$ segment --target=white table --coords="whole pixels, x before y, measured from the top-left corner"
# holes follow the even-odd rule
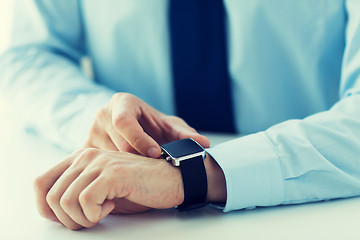
[[[8,121],[8,117],[4,113],[0,115],[0,218],[0,240],[15,239],[35,239],[39,240],[74,239],[168,239],[284,239],[288,240],[299,239],[360,239],[360,198],[355,198],[316,203],[236,211],[224,214],[219,210],[209,207],[184,213],[180,213],[173,209],[165,210],[157,210],[142,214],[127,216],[109,216],[93,229],[87,229],[79,231],[71,231],[58,224],[43,219],[38,215],[35,205],[32,182],[35,177],[68,154],[42,140],[21,132]],[[213,142],[221,142],[229,137],[212,136]]]

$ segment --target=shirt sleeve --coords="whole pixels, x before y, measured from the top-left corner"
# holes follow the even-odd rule
[[[86,53],[85,44],[83,40],[83,29],[79,1],[67,0],[58,1],[36,0],[13,1],[13,16],[11,30],[11,34],[7,35],[6,45],[0,48],[5,50],[0,53],[0,91],[1,97],[10,104],[15,113],[15,117],[20,120],[25,128],[40,135],[66,149],[73,150],[81,146],[87,135],[88,129],[93,120],[96,110],[107,103],[113,94],[112,90],[97,84],[83,73],[80,66],[80,62]]]
[[[348,22],[346,34],[346,46],[343,61],[342,74],[340,86],[340,99],[331,109],[313,115],[301,120],[289,120],[274,126],[264,131],[218,145],[208,150],[209,154],[218,162],[225,174],[227,191],[227,200],[224,211],[228,211],[259,206],[271,206],[283,204],[291,204],[350,197],[360,195],[360,52],[360,1],[354,0],[348,0],[345,5],[348,12]]]

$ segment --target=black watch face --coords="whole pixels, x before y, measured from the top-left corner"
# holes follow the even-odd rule
[[[162,147],[168,154],[174,158],[177,158],[197,153],[204,151],[204,149],[197,143],[194,140],[190,139],[184,139],[177,141],[173,142],[163,145]]]

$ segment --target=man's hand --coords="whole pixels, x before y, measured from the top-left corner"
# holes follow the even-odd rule
[[[133,95],[126,93],[117,93],[106,106],[98,111],[94,122],[89,134],[88,139],[85,144],[85,147],[91,147],[114,151],[130,152],[154,158],[159,158],[161,153],[159,145],[170,142],[186,138],[193,138],[206,149],[210,144],[208,139],[189,126],[180,118],[163,114]]]
[[[106,216],[113,211],[116,203],[120,208],[114,211],[118,213],[132,213],[146,211],[152,208],[164,209],[173,207],[182,204],[184,197],[183,185],[180,170],[162,159],[154,159],[128,153],[103,151],[99,149],[85,149],[74,153],[44,174],[36,179],[34,183],[39,211],[42,216],[51,220],[59,221],[69,228],[75,230],[85,227],[89,228],[95,225]]]

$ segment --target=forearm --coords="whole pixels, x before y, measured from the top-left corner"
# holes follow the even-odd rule
[[[358,160],[360,145],[360,120],[360,95],[354,95],[340,100],[331,110],[313,115],[303,120],[297,120],[273,127],[266,132],[280,159],[285,192],[283,204],[299,203],[329,199],[356,196],[360,194],[360,165]]]
[[[257,206],[272,206],[282,204],[302,203],[327,199],[341,198],[360,195],[360,165],[358,160],[360,145],[360,108],[360,96],[351,96],[342,100],[330,110],[309,117],[303,120],[290,120],[277,125],[265,131],[244,137],[212,147],[208,151],[222,168],[226,181],[226,205],[224,211],[228,211],[245,208],[251,208]]]
[[[87,134],[87,129],[93,120],[95,111],[101,106],[105,104],[112,95],[112,91],[96,85],[83,74],[78,64],[62,56],[52,52],[51,49],[45,47],[25,46],[24,47],[10,50],[0,57],[0,63],[2,67],[0,70],[0,90],[2,95],[13,109],[17,118],[21,120],[21,124],[26,128],[37,132],[49,140],[72,151],[76,147],[80,147]]]
[[[67,2],[63,1],[46,1],[36,0],[23,1],[19,0],[12,3],[12,7],[14,19],[10,23],[11,34],[6,35],[1,43],[0,49],[5,51],[0,53],[0,95],[14,111],[16,119],[20,120],[22,126],[45,137],[46,139],[71,151],[81,146],[87,135],[88,128],[94,119],[94,114],[97,109],[107,103],[113,92],[96,84],[84,75],[79,65],[82,58],[86,53],[80,9],[78,1]]]
[[[207,154],[205,159],[204,160],[207,175],[208,189],[206,200],[207,202],[214,203],[225,203],[226,201],[226,186],[225,177],[223,172],[221,168],[217,163],[211,156],[210,154]]]

